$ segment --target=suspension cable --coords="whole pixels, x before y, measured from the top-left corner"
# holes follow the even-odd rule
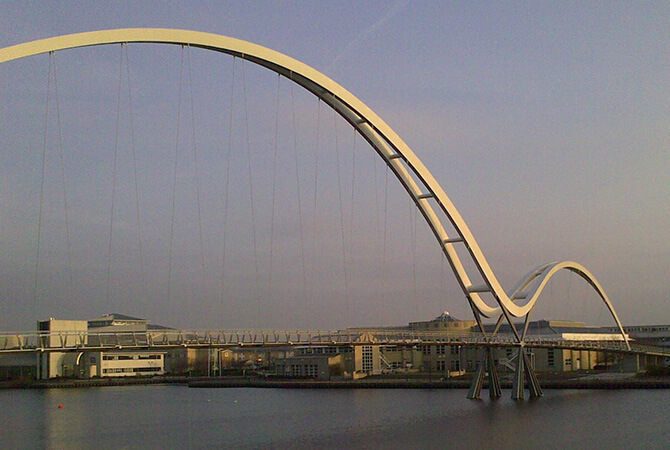
[[[416,228],[417,224],[416,220],[418,215],[416,205],[412,202],[409,203],[410,211],[410,233],[411,245],[412,265],[413,287],[413,303],[414,311],[418,316],[418,308],[417,275],[416,266],[417,254],[417,232]]]
[[[177,173],[178,166],[179,144],[181,113],[182,89],[183,77],[184,47],[182,44],[181,49],[180,74],[179,78],[178,97],[178,105],[176,129],[174,166],[173,183],[172,207],[171,218],[169,248],[168,267],[167,294],[167,303],[170,304],[171,296],[172,260],[174,229],[176,202],[176,195]]]
[[[137,162],[137,154],[134,127],[133,105],[131,85],[129,56],[128,55],[128,48],[126,45],[125,49],[126,69],[128,92],[129,113],[132,155],[132,159],[134,180],[135,202],[137,222],[137,236],[140,267],[141,289],[141,299],[146,302],[147,296],[147,287],[145,270],[143,252],[142,237],[139,188]]]
[[[377,155],[370,151],[372,159],[374,185],[375,207],[375,212],[376,226],[377,236],[380,236],[381,226],[380,218],[381,220],[380,208],[378,183],[377,164]]]
[[[260,282],[260,277],[258,256],[256,230],[255,215],[253,188],[253,175],[251,157],[251,152],[247,96],[246,75],[245,63],[242,63],[242,73],[243,91],[245,118],[246,145],[248,168],[250,205],[251,215],[252,235],[254,258],[254,266],[256,281],[257,318],[260,327],[262,325],[260,322],[262,318],[261,313]]]
[[[356,146],[356,142],[357,130],[352,127],[353,134],[352,135],[352,168],[351,187],[349,229],[349,257],[348,261],[355,261],[354,249],[357,248],[355,244],[356,233],[354,233],[354,219],[356,183],[356,155],[357,151]]]
[[[311,262],[312,266],[311,289],[311,300],[315,302],[316,294],[316,273],[318,265],[316,259],[317,238],[318,198],[318,175],[319,161],[320,139],[321,106],[321,98],[318,98],[317,103],[317,120],[314,165],[313,215],[312,234],[313,232]]]
[[[47,84],[46,101],[44,123],[44,130],[42,154],[41,176],[40,187],[40,196],[38,218],[38,223],[36,253],[35,270],[33,288],[33,299],[35,308],[37,308],[37,295],[39,276],[39,268],[40,256],[42,223],[43,215],[44,192],[44,188],[46,164],[46,153],[48,141],[48,136],[49,110],[52,61],[54,57],[54,51],[49,52],[48,71]]]
[[[352,137],[352,171],[351,194],[350,223],[350,244],[353,252],[353,241],[354,233],[353,235],[354,225],[354,210],[355,196],[356,188],[355,190],[356,172],[356,152],[357,154],[356,144],[357,130],[352,127],[353,134]]]
[[[339,146],[337,117],[335,111],[333,111],[334,129],[335,133],[336,159],[337,168],[338,190],[339,207],[340,217],[340,228],[342,247],[343,272],[345,287],[345,306],[346,316],[345,320],[350,324],[350,313],[349,309],[350,305],[348,276],[345,233],[345,221],[343,207],[342,189]]]
[[[54,53],[53,66],[54,88],[54,96],[56,112],[58,144],[60,158],[62,190],[65,220],[66,240],[66,244],[68,267],[69,295],[72,300],[73,297],[74,289],[72,263],[71,245],[69,221],[69,212],[68,208],[67,197],[64,150],[63,149],[59,101],[57,75],[55,54]]]
[[[570,302],[570,286],[572,281],[572,277],[570,274],[570,272],[566,272],[567,280],[567,291],[566,300],[563,302],[565,311],[563,317],[568,317],[569,306]]]
[[[440,293],[439,297],[440,297],[442,301],[446,300],[445,271],[445,262],[446,258],[443,253],[442,249],[439,249],[440,265]],[[445,304],[445,311],[447,310]]]
[[[195,122],[195,115],[191,61],[191,47],[189,44],[187,53],[190,96],[191,122],[192,128],[192,146],[196,188],[196,195],[197,211],[199,232],[200,252],[202,279],[203,299],[206,295],[206,279],[205,258],[203,232],[201,210],[200,181],[197,154]]]
[[[228,134],[227,147],[225,161],[225,170],[224,191],[223,195],[224,205],[223,229],[221,283],[221,292],[220,303],[221,313],[224,314],[224,300],[226,284],[225,282],[226,268],[227,240],[227,236],[229,201],[228,197],[229,193],[230,167],[230,161],[232,145],[232,136],[234,112],[235,76],[235,63],[237,58],[233,56],[231,84],[231,93]]]
[[[547,318],[551,319],[554,314],[555,316],[554,309],[555,301],[554,297],[553,288],[553,281],[554,281],[553,277],[551,277],[548,282],[549,286],[549,296],[551,299],[550,303],[549,301],[550,308],[548,312],[549,317]]]
[[[387,233],[387,225],[388,221],[387,219],[388,197],[388,176],[391,168],[387,165],[385,173],[385,187],[384,192],[383,213],[382,224],[383,222],[382,245],[382,275],[381,279],[382,283],[382,295],[379,300],[381,313],[382,325],[386,324],[386,318],[385,309],[383,304],[383,300],[386,296],[387,292],[387,283],[386,276],[387,272],[386,268],[387,262],[386,263]]]
[[[378,278],[379,287],[379,291],[383,297],[386,295],[386,285],[384,280],[385,266],[385,246],[384,244],[385,240],[382,228],[381,219],[381,209],[379,195],[379,188],[377,168],[378,161],[377,156],[374,152],[369,152],[372,160],[374,187],[375,209],[375,231],[377,250],[378,252],[381,246],[382,256],[382,275]],[[380,300],[379,305],[380,308],[383,312],[383,305]]]
[[[297,132],[294,93],[292,82],[290,88],[291,98],[292,116],[293,134],[294,154],[296,173],[296,184],[298,204],[298,221],[300,237],[300,247],[302,270],[302,279],[303,283],[302,298],[304,305],[306,317],[306,324],[308,328],[310,327],[308,310],[309,308],[306,295],[307,285],[307,279],[305,257],[305,253],[302,206],[301,197],[301,189],[299,171],[299,162],[298,149]]]
[[[274,265],[273,265],[275,221],[276,189],[277,168],[278,148],[279,122],[280,98],[280,86],[281,76],[277,73],[277,87],[276,98],[275,121],[273,153],[272,178],[271,212],[270,227],[270,238],[269,261],[268,290],[268,313],[272,305],[273,291],[273,273]],[[270,317],[273,317],[270,312]]]
[[[119,138],[120,124],[120,112],[123,65],[123,48],[124,44],[121,44],[121,51],[119,61],[119,78],[117,94],[117,103],[116,120],[115,135],[114,150],[111,205],[109,234],[107,258],[106,291],[105,302],[109,305],[111,284],[111,271],[114,217],[115,209],[116,183]]]

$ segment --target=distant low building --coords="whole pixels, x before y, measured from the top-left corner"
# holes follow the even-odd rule
[[[165,352],[145,350],[110,350],[104,351],[59,352],[45,352],[37,354],[36,369],[36,378],[43,379],[62,377],[107,377],[161,375],[165,373]],[[70,345],[76,342],[85,342],[90,345],[102,344],[122,347],[147,343],[148,320],[115,313],[88,320],[60,320],[52,318],[38,322],[38,330],[49,334],[41,339],[49,340],[43,343],[45,347],[56,347],[62,345]]]
[[[165,352],[153,351],[126,351],[128,352],[117,351],[101,352],[86,352],[83,356],[84,359],[81,364],[84,368],[85,377],[89,378],[96,377],[112,377],[145,376],[163,375],[165,373],[164,366],[164,360]]]
[[[33,353],[17,354],[8,354],[0,356],[0,380],[16,380],[20,379],[24,380],[28,380],[37,378],[37,354]]]
[[[166,372],[172,375],[181,375],[204,376],[212,374],[212,369],[215,364],[216,354],[214,350],[207,348],[194,348],[180,347],[166,350],[165,361],[165,368]]]
[[[163,351],[131,350],[127,347],[148,346],[152,343],[173,344],[183,338],[181,331],[150,324],[144,319],[116,313],[104,315],[87,321],[50,319],[38,322],[38,330],[44,333],[42,345],[48,347],[103,344],[115,350],[70,352],[48,351],[27,355],[3,356],[0,360],[0,378],[17,378],[31,376],[38,378],[158,375],[164,374],[217,375],[229,368],[267,370],[275,366],[278,375],[327,379],[333,376],[357,378],[393,372],[422,372],[446,377],[459,375],[476,370],[481,352],[473,346],[441,343],[424,344],[420,342],[394,345],[374,341],[377,333],[403,331],[425,332],[439,337],[468,338],[479,335],[480,331],[475,321],[458,319],[445,312],[432,320],[412,322],[406,326],[351,328],[346,331],[358,335],[358,343],[343,345],[268,347],[243,346],[223,349],[178,347]],[[611,368],[618,370],[640,370],[649,365],[668,364],[668,358],[626,356],[598,351],[526,347],[531,365],[537,372],[563,372]],[[624,340],[617,328],[588,326],[581,322],[558,320],[539,320],[528,323],[526,340],[577,341]],[[666,325],[624,327],[627,334],[638,343],[670,347],[670,326]],[[501,372],[512,372],[516,365],[517,349],[513,347],[492,348],[494,363]],[[513,337],[511,326],[503,322],[495,333],[502,337]],[[15,347],[18,337],[6,336],[0,346]],[[492,334],[496,326],[487,323],[485,333]],[[524,324],[515,324],[519,332]]]
[[[379,353],[372,353],[373,364],[379,361],[381,372],[414,372],[433,373],[444,376],[454,376],[475,371],[479,360],[479,352],[475,347],[444,344],[419,344],[410,346],[396,345],[379,345]],[[565,372],[610,367],[622,364],[623,356],[610,354],[604,352],[561,349],[527,348],[531,364],[538,372]],[[550,320],[537,320],[529,323],[527,338],[570,341],[624,340],[618,330],[599,327],[588,326],[581,322]],[[481,333],[474,320],[460,320],[445,312],[434,319],[427,321],[412,322],[404,329],[410,331],[437,333],[451,338],[476,336]],[[494,362],[501,372],[512,372],[516,365],[517,350],[511,347],[493,349]],[[498,336],[511,337],[513,333],[509,324],[502,324],[497,331]],[[360,328],[361,332],[373,333],[377,331],[399,330],[399,327],[385,328]],[[485,325],[485,331],[490,334],[495,330],[495,324]],[[377,368],[369,370],[369,361],[363,373],[376,374]],[[516,324],[517,330],[522,330],[524,324]],[[657,335],[663,331],[657,330]]]
[[[635,326],[624,326],[624,330],[635,342],[639,344],[670,348],[670,325],[637,325]],[[635,362],[639,368],[643,368],[649,366],[670,366],[670,357],[665,357],[646,355],[642,355],[637,357]],[[608,330],[616,333],[616,328],[609,327]]]
[[[329,380],[333,377],[348,376],[352,371],[352,364],[351,353],[341,353],[337,354],[321,354],[299,355],[288,358],[282,359],[276,361],[276,373],[278,376],[294,378],[309,378],[317,380],[325,381]]]
[[[637,326],[624,326],[624,331],[633,339],[637,342],[645,344],[663,347],[670,347],[670,325],[639,325]],[[605,328],[612,332],[616,332],[618,330],[613,327]]]
[[[86,334],[88,330],[88,325],[86,321],[82,320],[60,320],[53,318],[43,321],[38,321],[38,331],[48,333],[49,335],[41,338],[45,347],[58,347],[62,345],[70,345],[76,342],[79,338],[76,333]],[[47,379],[61,377],[72,377],[78,374],[76,366],[78,354],[71,352],[58,352],[57,351],[38,353],[36,365],[36,379]]]

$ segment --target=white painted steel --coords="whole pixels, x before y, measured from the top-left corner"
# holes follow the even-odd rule
[[[233,55],[265,67],[290,79],[316,95],[348,121],[371,145],[385,161],[415,202],[440,244],[464,293],[476,312],[489,318],[504,312],[519,318],[525,316],[530,312],[550,277],[558,270],[567,269],[579,274],[596,290],[606,305],[624,337],[623,328],[607,296],[593,276],[579,264],[571,262],[545,264],[524,278],[510,296],[502,288],[467,225],[447,195],[425,166],[401,138],[375,113],[355,96],[331,79],[307,65],[285,55],[258,45],[229,37],[208,33],[184,30],[145,28],[95,31],[49,38],[0,49],[0,63],[34,55],[72,48],[119,43],[159,43],[191,46]],[[473,284],[453,244],[464,245],[484,284]],[[428,198],[433,198],[459,236],[449,236]],[[514,300],[519,298],[519,290],[527,287],[538,277],[542,279],[533,292],[525,293],[525,298],[531,298],[524,305],[517,305]],[[493,296],[498,306],[490,306],[479,294],[486,292]]]

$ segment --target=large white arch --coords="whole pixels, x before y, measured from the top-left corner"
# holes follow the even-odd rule
[[[439,242],[478,321],[478,313],[488,318],[503,313],[511,321],[509,315],[522,318],[530,312],[549,278],[560,269],[572,270],[587,280],[596,290],[608,308],[627,342],[621,323],[607,296],[593,276],[579,264],[570,262],[546,264],[528,274],[509,295],[502,288],[467,225],[447,195],[425,166],[401,138],[375,113],[355,96],[331,79],[307,65],[280,53],[252,43],[216,34],[185,30],[145,28],[96,31],[67,35],[40,40],[0,49],[0,63],[39,54],[80,47],[120,43],[159,43],[191,46],[233,55],[267,68],[288,78],[311,92],[331,107],[353,126],[370,144],[385,161],[415,202]],[[484,284],[474,284],[456,250],[455,245],[464,245]],[[433,205],[434,203],[447,218],[458,234],[449,237]],[[520,292],[538,278],[542,279],[533,292]],[[481,297],[482,293],[490,293],[498,305],[490,305]],[[524,305],[517,305],[516,300],[523,297],[529,299]]]

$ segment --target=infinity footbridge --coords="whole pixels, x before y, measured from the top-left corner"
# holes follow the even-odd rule
[[[476,347],[518,347],[519,343],[511,335],[486,336],[476,332],[451,333],[407,330],[367,330],[349,329],[336,331],[316,330],[178,330],[99,332],[10,332],[0,333],[0,354],[25,353],[130,350],[155,350],[177,348],[233,348],[242,347],[255,348],[278,347],[289,348],[298,346],[303,347],[355,346],[360,345],[404,346],[442,345]],[[537,336],[525,337],[524,346],[530,348],[556,348],[570,350],[599,351],[670,357],[670,348],[642,345],[621,340],[574,340]]]
[[[481,345],[485,350],[497,345],[518,347],[519,361],[517,371],[518,383],[522,384],[525,376],[532,396],[541,396],[541,390],[529,363],[525,347],[536,345],[564,345],[559,343],[537,343],[526,337],[530,315],[547,283],[557,272],[565,270],[573,272],[585,280],[598,295],[621,333],[622,342],[608,344],[617,350],[635,352],[609,298],[594,276],[579,263],[570,261],[542,264],[528,273],[511,290],[505,290],[494,273],[468,226],[448,196],[414,152],[376,113],[343,87],[311,67],[285,55],[258,45],[229,37],[202,32],[171,29],[139,28],[96,31],[49,38],[0,49],[0,64],[21,58],[73,48],[114,44],[139,43],[168,44],[200,48],[237,57],[271,70],[308,90],[346,120],[370,145],[383,160],[407,192],[430,228],[450,266],[480,329],[480,338],[464,337],[455,343]],[[296,343],[312,345],[339,345],[360,342],[360,337],[350,333],[241,333],[182,333],[178,339],[161,340],[160,335],[146,334],[146,341],[129,347],[171,345],[284,345]],[[378,336],[379,342],[397,343],[408,342],[439,342],[436,336],[403,333]],[[20,336],[25,348],[7,348],[0,351],[49,351],[53,347],[40,345],[41,336]],[[490,377],[495,377],[490,351],[484,350],[475,384],[488,372]],[[64,342],[84,346],[103,341],[90,335],[77,341],[76,336],[67,336]],[[504,320],[513,331],[510,339],[498,337],[497,332]],[[482,321],[485,317],[497,320],[495,332],[487,333]],[[525,326],[520,330],[514,326],[513,318],[522,318]],[[68,344],[60,348],[71,349]],[[216,336],[217,342],[209,340]],[[473,395],[479,396],[476,388]]]

